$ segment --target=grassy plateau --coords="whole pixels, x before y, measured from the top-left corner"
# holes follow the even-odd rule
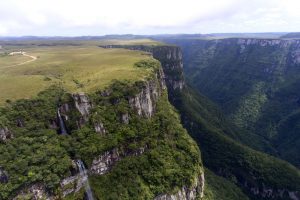
[[[33,97],[39,92],[53,84],[60,84],[71,92],[89,92],[95,89],[101,89],[109,85],[114,79],[119,80],[125,80],[134,81],[143,79],[148,75],[149,70],[142,69],[133,66],[135,62],[146,59],[150,59],[149,55],[141,52],[122,49],[104,49],[97,46],[108,43],[121,44],[126,44],[127,41],[90,41],[86,42],[74,41],[47,41],[47,43],[40,41],[26,41],[10,43],[4,42],[2,47],[5,53],[0,54],[0,106],[4,105],[7,100],[11,101],[22,98],[29,98]],[[138,44],[142,42],[147,42],[147,44],[152,45],[151,40],[128,40],[127,44]],[[21,48],[25,52],[27,56],[23,55],[9,55],[10,52],[19,52]]]

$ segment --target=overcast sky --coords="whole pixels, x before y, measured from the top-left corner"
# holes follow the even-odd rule
[[[152,34],[175,33],[196,33],[239,32],[287,32],[300,31],[300,0],[0,0],[0,36],[17,36],[28,35],[51,36],[57,35],[64,36],[94,35],[115,34]]]

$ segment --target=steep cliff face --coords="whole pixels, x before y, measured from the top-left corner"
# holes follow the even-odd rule
[[[177,100],[177,96],[181,93],[185,85],[183,73],[183,60],[182,53],[180,47],[174,46],[156,46],[152,47],[140,45],[134,45],[132,46],[128,45],[124,46],[120,45],[110,45],[108,46],[104,46],[104,48],[125,48],[133,50],[145,51],[151,53],[154,58],[160,61],[163,70],[159,76],[165,80],[166,84],[163,81],[160,85],[168,88],[168,95],[169,99],[174,106]],[[156,200],[170,199],[179,200],[192,200],[198,198],[202,198],[204,193],[204,184],[205,180],[203,172],[198,176],[194,178],[194,182],[191,187],[183,186],[177,193],[171,194],[161,194],[154,199]],[[149,114],[150,112],[153,109],[147,109]],[[142,112],[137,109],[140,116]],[[150,99],[148,96],[144,99]],[[136,108],[142,107],[137,105]],[[152,101],[147,100],[148,103]],[[148,114],[146,114],[146,116],[151,116]]]
[[[90,112],[90,110],[92,107],[91,103],[87,96],[83,93],[79,93],[77,94],[73,94],[73,97],[75,105],[77,109],[80,113],[82,116],[84,121],[87,121],[88,116]]]
[[[124,48],[134,50],[143,51],[151,53],[154,58],[160,61],[161,64],[163,68],[163,71],[162,76],[164,73],[165,77],[165,79],[168,89],[171,93],[175,90],[179,89],[180,90],[182,89],[185,83],[184,81],[183,70],[183,61],[182,52],[179,46],[156,46],[134,45],[105,45],[107,46],[102,46],[100,47],[107,48]]]
[[[97,174],[102,175],[106,173],[119,161],[124,158],[128,156],[138,156],[144,153],[147,148],[148,147],[141,147],[136,150],[130,151],[120,151],[119,149],[115,148],[109,151],[107,151],[102,154],[94,159],[90,168],[90,172],[93,174]]]
[[[0,164],[1,168],[0,199],[16,198],[47,199],[83,199],[85,187],[88,179],[95,198],[114,199],[121,197],[125,199],[153,199],[158,196],[169,198],[170,194],[180,198],[193,199],[200,198],[203,194],[203,169],[199,149],[195,142],[191,139],[181,124],[178,114],[168,101],[167,87],[173,84],[172,90],[180,90],[183,84],[166,76],[159,62],[150,57],[142,61],[143,65],[135,67],[145,67],[148,76],[142,79],[138,77],[136,81],[114,81],[105,89],[88,93],[81,93],[71,94],[58,85],[53,86],[38,94],[36,98],[12,102],[8,108],[0,109],[1,115],[1,125],[7,124],[7,128],[3,129],[6,135],[10,129],[14,134],[14,138],[0,144]],[[182,66],[178,49],[173,48],[161,48],[156,51],[163,53],[170,71]],[[74,164],[74,160],[80,161],[80,169],[84,169],[85,173],[79,173]],[[66,130],[65,135],[61,132],[63,125]]]
[[[158,196],[153,199],[156,200],[195,200],[198,198],[203,198],[204,194],[204,188],[205,180],[203,172],[199,177],[195,177],[194,183],[189,188],[184,186],[176,193],[172,194],[163,194]]]
[[[133,95],[129,95],[126,100],[131,110],[141,118],[151,119],[155,115],[156,111],[157,103],[162,96],[166,89],[165,76],[163,71],[159,68],[154,75],[154,77],[144,82],[137,93]],[[104,175],[110,172],[114,166],[116,166],[120,161],[129,157],[133,157],[142,155],[147,151],[151,151],[150,147],[147,144],[143,146],[133,150],[126,147],[117,147],[110,150],[106,151],[93,159],[89,168],[89,174],[95,176]],[[184,186],[175,194],[162,194],[154,199],[175,198],[179,200],[192,200],[198,198],[202,198],[204,186],[204,176],[201,170],[195,174],[194,181],[191,186]],[[94,118],[89,110],[93,107],[89,97],[82,93],[80,98],[85,100],[83,101],[78,97],[73,96],[76,108],[84,118],[86,124],[90,118]],[[61,183],[62,188],[68,188],[63,190],[63,196],[78,192],[83,185],[73,183],[82,182],[77,175],[65,178]],[[130,124],[132,117],[129,110],[120,114],[120,122],[124,124]],[[173,50],[171,48],[171,54],[167,50],[165,53],[167,59],[171,61],[173,57],[179,59],[180,54],[177,49]],[[106,130],[102,128],[106,126],[101,122],[102,124],[96,123],[95,128],[96,132],[106,133]],[[108,98],[112,95],[112,91],[108,90],[100,92],[101,96]],[[120,102],[120,98],[115,98],[112,102]],[[169,80],[169,84],[174,83],[170,78]],[[182,88],[172,87],[174,90]],[[176,68],[175,64],[170,68]],[[79,102],[85,102],[83,104]],[[178,60],[179,64],[180,60]]]
[[[153,57],[161,62],[166,78],[166,81],[168,89],[171,93],[176,90],[182,90],[184,86],[185,82],[184,83],[182,53],[180,47],[174,46],[160,46],[153,48]]]
[[[234,182],[252,199],[268,199],[272,198],[276,199],[291,199],[298,198],[299,184],[299,171],[294,167],[287,163],[264,154],[252,150],[242,145],[226,136],[231,134],[234,139],[237,130],[225,121],[220,111],[206,98],[200,95],[188,87],[180,94],[178,95],[174,105],[179,109],[183,119],[182,120],[189,132],[201,146],[205,165],[216,173]],[[203,83],[203,90],[210,90],[218,95],[222,101],[226,98],[231,98],[239,92],[244,92],[247,85],[243,83],[253,79],[248,77],[244,78],[250,74],[255,79],[267,80],[268,78],[274,87],[267,91],[267,95],[274,90],[278,90],[276,82],[281,75],[286,74],[291,75],[292,71],[295,73],[299,69],[296,56],[299,46],[299,41],[284,41],[274,40],[274,41],[251,39],[250,40],[227,39],[225,40],[203,41],[195,40],[182,40],[172,41],[183,47],[186,65],[187,79],[197,87],[197,84]],[[251,91],[264,91],[249,96],[249,100],[259,99],[262,104],[266,102],[264,95],[265,90],[260,88],[266,87],[260,83]],[[230,79],[230,74],[239,72],[236,80],[225,81]],[[250,110],[256,110],[255,104],[251,104]],[[298,99],[293,97],[288,100],[283,100],[279,102],[291,102],[290,99]],[[228,104],[224,104],[225,109],[231,110]],[[229,88],[236,91],[232,93],[227,93]],[[263,69],[273,66],[273,71]],[[256,63],[248,67],[251,60]],[[250,70],[246,73],[240,72],[245,69]],[[293,123],[297,123],[297,118],[295,115]],[[293,146],[292,148],[297,149],[298,147]],[[278,175],[273,179],[274,174]],[[245,133],[245,137],[250,136]],[[286,65],[282,63],[291,63]],[[249,116],[244,119],[249,119]]]
[[[136,110],[136,111],[139,116],[143,116],[149,118],[154,114],[155,110],[155,104],[162,92],[159,89],[155,83],[155,81],[148,81],[139,93],[133,97],[130,97],[129,100],[129,104],[132,109]]]
[[[53,196],[49,195],[44,185],[39,183],[38,184],[34,184],[20,191],[17,196],[12,199],[15,200],[28,199],[37,200],[43,199],[48,200],[53,200],[54,198]]]
[[[203,40],[183,40],[171,41],[183,47],[185,70],[187,79],[198,91],[207,96],[221,107],[225,114],[234,125],[246,133],[239,136],[242,142],[258,150],[266,152],[284,159],[298,166],[300,158],[298,152],[300,146],[299,129],[295,126],[299,121],[299,105],[300,65],[299,61],[300,43],[300,39],[265,39],[237,38],[235,39]]]

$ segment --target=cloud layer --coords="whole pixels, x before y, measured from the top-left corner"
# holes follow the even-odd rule
[[[12,36],[31,35],[45,35],[43,36],[61,35],[71,36],[80,35],[125,34],[123,33],[144,34],[177,33],[244,32],[279,32],[300,31],[300,0],[294,0],[196,0],[108,0],[25,0],[14,0],[4,1],[0,1],[0,35]]]

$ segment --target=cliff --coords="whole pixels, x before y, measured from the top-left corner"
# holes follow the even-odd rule
[[[152,52],[154,58],[158,59],[162,64],[165,74],[169,91],[169,98],[172,103],[180,112],[183,124],[201,147],[203,151],[204,163],[217,174],[233,181],[237,185],[252,199],[267,199],[271,198],[280,199],[286,198],[291,199],[298,199],[299,194],[298,190],[299,176],[297,169],[287,163],[256,151],[251,150],[247,147],[241,145],[227,136],[228,134],[235,138],[236,130],[227,124],[226,120],[222,119],[222,114],[209,100],[201,96],[184,84],[182,68],[182,56],[179,47],[153,47],[151,51],[147,48],[147,52]],[[297,41],[289,41],[254,39],[227,39],[220,41],[202,41],[203,45],[199,47],[204,49],[201,55],[205,52],[207,56],[201,57],[197,57],[197,62],[204,63],[209,63],[224,62],[224,60],[215,56],[217,55],[224,56],[227,54],[233,56],[230,61],[235,62],[233,57],[236,56],[228,46],[235,45],[234,53],[242,54],[247,51],[251,52],[258,47],[269,50],[275,47],[280,48],[280,52],[287,49],[293,49],[293,51],[286,54],[285,58],[293,69],[298,65],[297,49],[299,44]],[[183,189],[182,191],[173,195],[162,195],[157,198],[182,198],[188,192]],[[188,68],[191,77],[197,77],[197,71]],[[211,76],[206,76],[206,82],[212,81]],[[173,81],[174,81],[183,87],[174,87]],[[274,173],[278,174],[278,177],[273,179]],[[274,55],[277,60],[283,58]],[[191,47],[190,51],[197,50]],[[191,62],[196,59],[191,57]],[[129,49],[135,49],[132,45]],[[224,50],[220,51],[220,45]],[[142,50],[140,46],[136,49]],[[248,45],[248,49],[243,46]],[[171,80],[174,76],[175,80]],[[274,165],[269,163],[276,163]]]
[[[71,94],[58,86],[54,86],[40,93],[35,99],[23,100],[13,102],[9,108],[5,108],[3,117],[9,122],[5,131],[12,130],[16,136],[1,146],[1,181],[0,194],[0,198],[13,198],[18,199],[28,197],[35,199],[84,198],[86,184],[89,180],[93,195],[98,198],[114,199],[120,195],[124,198],[136,198],[157,199],[176,197],[180,199],[195,199],[203,196],[204,181],[203,172],[199,149],[182,126],[177,113],[168,101],[167,86],[175,82],[164,74],[159,62],[142,61],[149,73],[149,77],[137,82],[115,81],[105,89],[88,93],[79,93]],[[180,63],[178,50],[171,49],[171,54],[167,53],[167,60],[178,57],[176,62]],[[79,169],[76,164],[80,159],[86,169],[86,174],[79,173]],[[14,155],[12,149],[26,149],[25,154]],[[19,163],[20,168],[16,168],[14,164],[9,164],[12,157]],[[176,83],[173,89],[181,88],[180,83]],[[169,69],[176,68],[174,63]],[[23,126],[19,126],[20,120]]]
[[[148,52],[152,54],[153,58],[157,59],[161,64],[165,75],[165,80],[170,94],[171,93],[177,89],[181,90],[185,84],[184,80],[183,71],[183,60],[182,53],[180,47],[176,46],[157,46],[135,45],[104,45],[106,46],[101,46],[99,47],[108,48],[126,48],[126,49],[142,51]]]
[[[140,118],[150,119],[154,117],[157,111],[157,104],[160,100],[166,91],[166,85],[167,85],[175,82],[167,78],[161,68],[157,68],[156,72],[152,78],[144,82],[139,84],[139,89],[136,90],[135,94],[126,96],[125,99],[128,104],[130,110],[122,111],[119,115],[119,122],[123,124],[130,124],[133,119],[134,121],[133,113]],[[145,144],[135,149],[131,149],[125,146],[114,147],[113,149],[108,150],[93,158],[89,168],[89,173],[93,176],[101,176],[106,174],[113,170],[113,167],[126,158],[139,156],[147,152],[151,152],[151,144]],[[82,93],[72,95],[74,102],[75,108],[79,111],[85,122],[90,118],[97,123],[93,125],[96,131],[101,130],[102,135],[106,135],[109,131],[105,129],[105,125],[102,118],[96,120],[94,114],[98,115],[99,114],[90,110],[97,106],[89,97]],[[174,198],[173,197],[181,200],[188,199],[190,200],[203,197],[204,180],[203,171],[200,169],[193,177],[193,181],[191,185],[184,185],[177,193],[171,194],[162,194],[154,199]],[[74,185],[74,182],[81,181],[75,176],[67,178],[63,181],[63,188],[68,188],[68,190],[64,192],[64,196],[69,195],[73,192],[79,192],[78,184],[76,184],[76,188],[70,189],[69,185]],[[114,86],[98,93],[103,97],[108,98],[113,97],[112,101],[114,106],[122,101],[122,97],[114,97]],[[176,48],[172,55],[167,53],[167,59],[171,60],[173,56],[177,57],[179,52]],[[177,67],[174,64],[170,69]],[[68,112],[63,113],[68,117]],[[174,91],[178,87],[173,87]],[[85,124],[81,123],[81,128]],[[166,79],[167,84],[165,82]]]
[[[193,87],[216,103],[227,117],[241,131],[237,131],[235,139],[257,150],[263,151],[286,160],[297,166],[299,165],[299,154],[297,153],[300,146],[300,140],[297,134],[298,128],[294,125],[299,123],[299,80],[300,74],[299,67],[300,39],[263,39],[241,38],[233,38],[231,39],[207,40],[183,40],[171,41],[181,46],[183,50],[186,77]]]
[[[298,82],[299,65],[298,60],[299,40],[239,39],[203,40],[182,40],[178,39],[170,41],[181,46],[183,50],[186,77],[193,86],[217,102],[223,107],[223,111],[228,115],[227,111],[232,112],[242,105],[247,105],[243,112],[248,111],[260,113],[260,109],[265,110],[265,107],[259,109],[256,104],[267,105],[266,99],[275,97],[280,94],[280,83],[289,89],[282,93],[291,95],[287,98],[283,98],[271,104],[273,118],[279,104],[286,108],[280,114],[286,113],[289,109],[293,110],[298,108],[297,99],[294,95],[299,91],[294,84]],[[230,123],[214,103],[186,85],[184,90],[178,95],[174,105],[180,112],[182,116],[182,121],[185,127],[201,147],[204,164],[216,174],[224,177],[236,184],[252,199],[299,199],[299,170],[286,162],[252,149],[239,143],[245,143],[258,149],[257,145],[269,149],[265,140],[259,141],[261,137],[237,128]],[[232,98],[240,92],[254,92],[250,95],[245,95],[247,99],[245,104],[235,104]],[[268,82],[263,84],[255,84],[254,88],[247,90],[253,82],[257,80]],[[292,128],[297,122],[298,117],[293,114],[293,121],[287,120]],[[299,149],[298,140],[293,136],[295,146],[287,147],[294,150]],[[250,120],[253,115],[245,115],[245,119],[240,116],[236,118]],[[267,122],[263,117],[259,115],[258,122]],[[293,162],[298,155],[293,154]],[[290,129],[285,125],[286,129],[280,129],[286,131]],[[258,99],[258,103],[252,103]],[[253,145],[254,141],[259,143]],[[253,144],[246,143],[247,141]]]
[[[163,71],[163,76],[165,79],[166,85],[168,89],[168,96],[171,103],[175,105],[177,100],[177,96],[181,93],[184,88],[185,84],[183,73],[183,62],[182,53],[180,48],[176,46],[152,46],[152,47],[141,45],[110,45],[101,47],[108,48],[125,48],[133,50],[145,51],[151,53],[154,58],[160,61]],[[203,198],[204,186],[205,179],[203,173],[195,178],[191,187],[183,186],[177,193],[169,194],[162,194],[154,198],[156,200],[170,199],[183,200],[187,200],[199,198]]]

